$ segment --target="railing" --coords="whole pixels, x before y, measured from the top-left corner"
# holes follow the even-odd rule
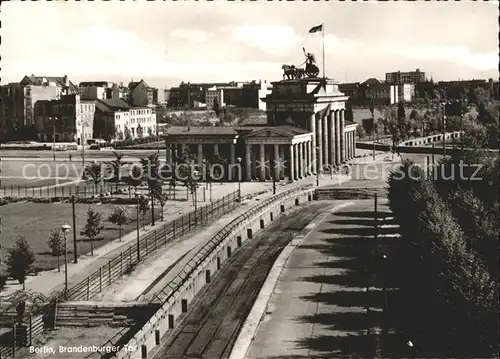
[[[89,300],[95,295],[101,292],[124,274],[132,269],[145,258],[176,238],[209,221],[232,210],[236,205],[239,194],[237,190],[208,205],[201,207],[196,210],[182,216],[165,224],[159,228],[144,235],[140,238],[139,242],[129,246],[128,248],[116,256],[85,279],[68,290],[65,299],[69,301]]]
[[[382,187],[366,188],[350,188],[334,187],[332,188],[319,188],[315,190],[316,197],[318,200],[327,199],[365,199],[374,198],[375,194],[380,195],[387,195],[387,189]]]
[[[308,184],[296,188],[290,189],[286,191],[265,200],[258,205],[251,208],[246,212],[233,220],[213,237],[194,257],[194,262],[187,264],[173,280],[174,286],[168,285],[161,290],[158,294],[154,296],[150,303],[161,302],[162,305],[168,301],[176,291],[178,291],[189,278],[201,263],[205,261],[218,246],[222,242],[245,220],[260,212],[264,208],[286,197],[295,192],[298,192],[314,188],[312,184]],[[167,295],[168,288],[170,290]]]
[[[54,304],[61,301],[71,301],[88,300],[108,287],[117,279],[129,271],[146,258],[168,243],[196,228],[209,222],[233,210],[239,202],[239,191],[237,190],[207,205],[201,207],[165,224],[159,228],[140,237],[139,241],[130,246],[77,284],[71,287],[66,293],[62,292],[50,298],[50,303],[32,310],[31,313],[25,313],[26,317],[41,315],[45,317],[45,322],[53,323],[53,317],[55,313]],[[12,352],[12,348],[0,346],[0,353],[4,356],[9,356],[8,351]],[[35,334],[41,334],[30,330],[30,342],[35,340]]]

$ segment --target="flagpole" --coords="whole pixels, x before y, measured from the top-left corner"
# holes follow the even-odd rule
[[[326,80],[325,67],[325,52],[324,35],[324,24],[322,24],[322,46],[323,64],[323,76]]]

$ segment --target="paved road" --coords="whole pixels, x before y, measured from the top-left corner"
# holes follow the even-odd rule
[[[302,211],[288,215],[276,223],[263,233],[244,245],[233,259],[229,261],[212,283],[199,295],[181,324],[171,333],[167,333],[167,337],[162,346],[155,354],[155,358],[175,359],[194,358],[227,358],[241,326],[245,320],[258,293],[272,265],[284,246],[319,213],[324,204],[316,203],[308,206]]]
[[[374,333],[380,332],[383,303],[383,294],[380,283],[380,277],[374,277],[375,260],[385,251],[373,238],[373,200],[356,200],[351,204],[324,218],[293,253],[282,272],[254,339],[247,353],[246,359],[310,358],[341,358],[376,357],[376,352],[381,350],[380,337]],[[387,206],[383,203],[379,208],[380,217],[390,216]],[[391,347],[404,348],[404,342],[396,335]],[[385,234],[394,230],[394,228],[385,228],[378,231]],[[386,357],[393,357],[394,353],[385,353]]]

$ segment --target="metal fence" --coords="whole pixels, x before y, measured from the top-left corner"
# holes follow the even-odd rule
[[[286,197],[295,192],[299,192],[313,188],[313,184],[308,184],[296,188],[290,189],[267,199],[263,201],[258,205],[254,206],[244,213],[233,220],[213,237],[195,256],[193,261],[184,267],[180,272],[171,282],[173,285],[169,284],[150,300],[150,303],[159,302],[163,304],[169,300],[182,286],[189,278],[203,261],[210,256],[213,251],[217,248],[219,244],[227,238],[240,224],[240,223],[258,213],[264,208]]]
[[[387,189],[382,187],[364,188],[351,188],[333,187],[331,188],[319,188],[315,190],[315,195],[318,200],[343,199],[365,199],[374,198],[375,195],[384,196],[387,194]]]
[[[51,299],[51,302],[44,306],[35,309],[30,313],[26,313],[25,317],[43,316],[46,323],[53,323],[57,308],[57,302],[65,300],[69,301],[90,300],[94,296],[104,290],[124,274],[130,272],[135,266],[168,243],[198,227],[204,225],[233,210],[240,201],[240,194],[237,190],[211,203],[201,207],[163,225],[159,228],[141,236],[137,242],[130,246],[77,284],[73,286],[65,293],[61,293]],[[11,330],[10,334],[11,346],[0,343],[0,354],[4,357],[10,357],[15,347],[22,343],[18,340],[16,345],[13,339],[13,333]],[[42,331],[30,331],[29,342],[35,341]]]

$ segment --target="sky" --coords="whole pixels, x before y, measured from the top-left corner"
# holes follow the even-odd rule
[[[20,81],[24,75],[53,76],[67,75],[75,83],[82,81],[110,81],[117,82],[143,79],[152,87],[169,87],[178,85],[180,81],[209,82],[262,80],[275,81],[282,78],[281,64],[301,65],[304,61],[302,47],[315,54],[319,69],[323,67],[322,44],[324,43],[326,76],[341,82],[363,81],[371,77],[385,79],[385,72],[423,70],[436,81],[478,78],[498,78],[498,2],[400,2],[374,3],[346,2],[247,2],[204,1],[152,2],[130,1],[62,2],[3,2],[0,13],[2,42],[0,47],[2,83]],[[324,23],[324,33],[309,34],[308,29]]]

